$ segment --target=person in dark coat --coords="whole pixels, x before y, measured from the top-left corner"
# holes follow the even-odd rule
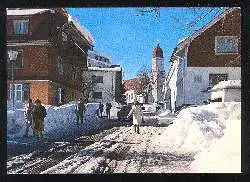
[[[83,120],[84,114],[86,110],[86,109],[83,99],[80,99],[78,104],[77,107],[77,112],[76,110],[77,118],[77,125],[79,122],[80,119],[82,124],[83,124]]]
[[[99,115],[100,113],[99,117],[102,117],[103,110],[105,109],[103,109],[104,107],[104,106],[100,101],[99,106]]]
[[[110,119],[110,111],[112,107],[111,103],[106,103],[106,110],[107,118]]]
[[[41,105],[41,102],[38,98],[35,102],[35,107],[34,105],[32,113],[33,119],[33,130],[35,134],[36,135],[40,138],[44,137],[43,136],[44,126],[44,118],[46,117],[47,113],[45,107]]]
[[[32,114],[34,106],[33,102],[32,104],[32,99],[29,99],[29,100],[26,106],[25,105],[25,110],[26,124],[26,128],[25,132],[24,137],[27,137],[28,135],[29,128],[32,126],[33,118],[33,114]],[[33,133],[34,135],[34,130]]]

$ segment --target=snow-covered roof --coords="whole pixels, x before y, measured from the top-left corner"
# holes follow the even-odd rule
[[[88,71],[121,71],[121,67],[107,68],[92,67],[88,67]]]
[[[105,53],[96,51],[97,50],[90,51],[92,50],[88,50],[88,54],[96,55],[100,56],[110,59],[112,58]]]
[[[95,41],[91,33],[82,25],[72,18],[72,16],[68,15],[68,21],[73,23],[74,25],[81,33],[87,40],[89,43],[89,44],[93,45],[95,42]]]
[[[241,80],[230,80],[226,81],[222,81],[220,82],[211,89],[210,91],[213,91],[225,89],[240,89],[241,87]]]
[[[54,11],[50,9],[8,9],[7,7],[7,15],[32,15],[45,12],[48,11]]]

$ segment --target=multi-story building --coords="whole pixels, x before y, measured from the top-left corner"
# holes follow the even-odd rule
[[[106,55],[105,55],[102,53],[100,53],[96,51],[88,51],[88,57],[87,61],[88,67],[96,67],[105,68],[109,68],[112,64],[111,58]]]
[[[15,60],[8,60],[8,99],[13,99],[20,101],[24,101],[30,99],[40,99],[45,104],[58,105],[73,100],[78,97],[80,97],[81,87],[82,69],[87,67],[87,53],[89,49],[92,49],[94,40],[88,30],[80,26],[63,8],[43,9],[7,9],[7,48],[8,52],[17,50],[18,54]]]
[[[197,104],[201,104],[211,97],[206,91],[221,81],[226,80],[240,80],[241,76],[240,57],[241,57],[240,50],[241,44],[240,40],[241,36],[241,8],[229,8],[222,14],[216,18],[210,23],[181,42],[177,46],[172,53],[170,67],[164,83],[164,98],[165,108],[170,109],[173,111],[184,105]]]
[[[92,87],[90,88],[89,88],[89,92],[86,92],[86,97],[88,98],[88,102],[104,102],[104,103],[113,101],[120,102],[121,95],[122,81],[122,70],[120,66],[115,67],[112,66],[108,68],[90,67],[83,71],[83,82],[88,83],[88,81],[92,80],[92,84],[88,85],[85,86],[88,87]]]

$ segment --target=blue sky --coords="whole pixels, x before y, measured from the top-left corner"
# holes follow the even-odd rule
[[[208,23],[217,15],[222,11],[215,7],[210,14],[206,15],[206,13],[212,9],[210,8],[198,8],[194,9],[190,8],[176,8],[164,7],[160,9],[160,18],[157,19],[154,13],[149,13],[142,16],[138,14],[138,8],[67,8],[68,13],[90,31],[95,40],[94,50],[101,52],[108,55],[112,58],[113,64],[119,64],[122,66],[124,73],[124,79],[128,79],[136,77],[138,70],[144,65],[151,68],[152,54],[153,49],[157,44],[158,40],[164,53],[164,61],[165,69],[167,72],[171,53],[181,39],[190,35],[194,29],[198,29]],[[191,22],[191,21],[200,17],[203,17],[206,16],[190,30],[187,28],[186,24]]]

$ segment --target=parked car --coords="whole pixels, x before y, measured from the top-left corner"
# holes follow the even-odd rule
[[[154,115],[156,113],[156,109],[154,105],[150,104],[143,104],[141,107],[142,111],[144,115]]]
[[[132,114],[128,119],[127,117],[129,113],[132,108],[132,106],[130,105],[124,105],[126,106],[122,106],[121,108],[117,113],[118,121],[123,122],[125,122],[129,124],[132,124],[132,120],[133,118]]]

